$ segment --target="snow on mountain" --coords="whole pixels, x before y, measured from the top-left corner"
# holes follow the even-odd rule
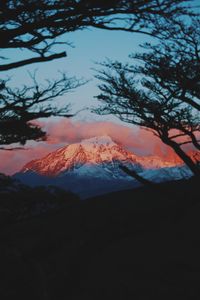
[[[141,176],[151,181],[156,183],[161,182],[167,181],[174,180],[188,179],[189,178],[193,175],[189,168],[186,166],[178,166],[176,167],[167,167],[159,169],[151,169],[145,170],[140,173]]]
[[[53,185],[72,192],[79,195],[82,199],[110,192],[137,187],[141,185],[138,181],[129,176],[120,169],[118,165],[124,165],[134,170],[142,176],[154,182],[158,182],[189,177],[192,176],[185,166],[179,165],[174,161],[164,161],[160,158],[156,156],[138,156],[122,147],[107,136],[101,136],[83,140],[82,142],[72,144],[57,150],[40,159],[34,160],[25,165],[20,172],[13,176],[24,183],[34,187],[39,185],[48,186]]]
[[[176,164],[173,162],[167,161],[163,161],[159,158],[155,156],[141,157],[134,154],[126,150],[120,145],[116,143],[108,136],[102,136],[100,137],[96,137],[84,140],[80,143],[72,144],[57,150],[40,159],[34,160],[25,165],[21,171],[23,173],[32,171],[41,175],[52,176],[60,176],[67,172],[77,172],[86,176],[90,174],[99,177],[103,170],[113,176],[121,176],[121,172],[118,167],[120,163],[140,171],[147,169],[154,169],[164,167],[170,167]]]

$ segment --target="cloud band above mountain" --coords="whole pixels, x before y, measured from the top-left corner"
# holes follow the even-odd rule
[[[173,151],[169,148],[161,143],[159,139],[150,132],[139,128],[139,129],[129,127],[121,124],[109,122],[78,122],[63,118],[58,121],[44,122],[40,121],[39,124],[47,131],[48,137],[47,142],[32,143],[28,143],[28,150],[1,151],[0,168],[0,172],[7,174],[12,174],[20,170],[23,166],[25,164],[31,160],[43,157],[46,154],[53,151],[58,148],[73,143],[80,142],[81,140],[97,136],[108,135],[117,143],[121,144],[127,149],[139,155],[158,155],[163,157],[163,159],[171,157],[175,158]]]

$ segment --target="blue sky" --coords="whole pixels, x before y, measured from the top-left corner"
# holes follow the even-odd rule
[[[139,45],[145,42],[153,39],[143,34],[136,34],[125,32],[100,30],[98,29],[87,29],[67,34],[62,36],[61,40],[71,42],[75,48],[63,45],[57,46],[55,50],[59,52],[65,50],[67,51],[67,57],[62,59],[56,60],[50,62],[34,64],[22,67],[13,71],[3,73],[7,76],[11,76],[11,84],[18,87],[24,84],[30,84],[30,79],[28,73],[37,70],[37,77],[41,83],[46,78],[55,78],[58,76],[57,71],[64,71],[70,76],[74,75],[79,78],[84,78],[90,80],[87,84],[77,89],[73,92],[62,97],[62,101],[68,103],[72,103],[72,110],[76,111],[86,106],[96,105],[97,101],[92,97],[98,94],[97,81],[94,77],[95,72],[91,68],[97,68],[94,62],[101,62],[107,58],[124,62],[129,61],[128,57],[130,53],[141,50],[140,49]],[[16,50],[12,51],[8,50],[5,55],[13,61],[30,56],[30,52]],[[88,112],[84,112],[75,117],[79,120],[97,120],[101,119],[110,120],[111,117],[101,117]]]
[[[66,72],[70,76],[92,80],[84,86],[77,89],[73,92],[62,97],[61,101],[67,104],[72,103],[72,112],[79,110],[86,106],[97,105],[97,101],[93,97],[98,94],[97,81],[94,77],[94,71],[91,69],[95,67],[95,62],[101,62],[107,58],[124,62],[129,61],[128,55],[141,50],[139,45],[145,42],[150,42],[154,40],[147,35],[117,31],[108,31],[96,29],[87,29],[66,34],[62,36],[61,40],[70,42],[75,46],[72,48],[62,45],[57,46],[57,53],[66,49],[68,57],[50,62],[34,64],[15,69],[9,72],[2,72],[2,78],[11,77],[11,86],[19,87],[25,84],[31,84],[30,78],[27,72],[34,72],[36,69],[38,80],[41,84],[45,79],[55,79],[58,75],[58,70]],[[41,157],[42,154],[52,151],[49,145],[41,142],[31,144],[32,148],[30,152],[22,150],[9,152],[5,150],[4,157],[0,162],[0,171],[9,174],[16,172],[26,163],[30,161],[30,157],[35,158]],[[88,122],[91,122],[92,129],[102,127],[100,122],[98,124],[94,121],[103,121],[118,123],[113,126],[113,134],[119,134],[119,126],[121,122],[113,116],[98,116],[87,111],[79,114],[71,120],[65,120],[68,124],[63,130],[63,134],[72,134],[68,130],[76,133],[79,139],[80,128],[87,128],[84,133],[88,133]],[[125,138],[129,142],[135,142],[139,141],[139,150],[141,142],[143,147],[147,148],[143,135],[137,136],[131,135],[136,133],[132,125],[123,123],[127,127],[122,131],[123,143]],[[2,51],[0,55],[10,58],[5,63],[30,57],[30,52],[17,50],[10,51],[6,49],[6,51]],[[200,0],[194,0],[192,4],[198,4]],[[65,144],[70,141],[67,135]],[[48,124],[57,125],[54,122]],[[123,133],[127,131],[127,136]],[[130,133],[129,129],[134,131]],[[56,145],[51,146],[56,148]]]
[[[24,84],[31,84],[30,78],[27,72],[33,72],[37,69],[37,78],[41,84],[46,79],[55,79],[58,75],[57,71],[65,71],[69,76],[73,76],[90,80],[87,84],[75,90],[73,93],[67,94],[61,98],[61,102],[72,103],[72,112],[78,111],[86,106],[90,106],[97,105],[98,101],[94,99],[94,95],[98,95],[98,90],[97,86],[98,82],[94,77],[95,72],[91,68],[97,68],[94,62],[101,62],[108,58],[125,62],[130,60],[128,56],[134,52],[141,51],[139,45],[145,42],[152,42],[153,38],[144,34],[124,32],[122,31],[109,31],[91,28],[86,28],[88,29],[81,30],[63,35],[60,40],[65,42],[69,42],[73,44],[74,48],[63,45],[57,45],[55,51],[60,52],[66,50],[67,52],[67,57],[49,62],[29,65],[7,72],[2,72],[3,75],[12,77],[11,85],[19,87]],[[27,51],[15,50],[10,50],[6,49],[6,52],[2,51],[1,55],[6,56],[12,60],[9,61],[18,61],[18,60],[31,57],[33,54]],[[98,116],[88,112],[79,113],[75,119],[83,121],[105,120],[119,122],[119,120],[111,116]],[[196,6],[200,6],[199,0],[192,0],[189,5]],[[199,12],[199,7],[195,9]]]
[[[77,111],[87,106],[97,105],[97,101],[93,97],[98,94],[98,90],[97,86],[98,82],[94,77],[95,72],[91,69],[97,67],[94,62],[102,62],[105,58],[109,58],[123,62],[127,62],[129,60],[128,55],[134,52],[141,51],[139,45],[145,42],[152,42],[153,38],[143,34],[135,33],[131,33],[120,31],[109,31],[91,28],[87,28],[87,29],[74,32],[63,35],[59,40],[70,42],[74,45],[74,49],[64,45],[58,45],[55,50],[58,52],[66,50],[68,56],[65,58],[44,63],[40,63],[29,65],[7,72],[2,72],[2,76],[12,76],[11,85],[19,87],[24,84],[31,84],[30,78],[27,71],[32,72],[37,71],[37,77],[39,82],[42,83],[46,78],[53,79],[58,76],[57,71],[65,71],[70,76],[75,76],[79,78],[84,78],[91,81],[84,86],[77,89],[73,92],[62,97],[61,102],[72,103],[72,112]],[[0,52],[1,56],[6,56],[12,60],[10,61],[15,61],[26,58],[31,57],[33,54],[27,51],[5,49],[7,50]],[[117,119],[111,116],[99,116],[86,112],[82,112],[74,118],[82,121],[107,120],[112,120],[117,121]],[[189,5],[196,6],[200,6],[199,0],[191,0]],[[199,7],[195,9],[199,12]]]

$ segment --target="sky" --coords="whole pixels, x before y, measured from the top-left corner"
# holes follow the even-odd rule
[[[89,28],[84,30],[66,34],[62,36],[61,40],[72,43],[73,47],[62,45],[57,46],[55,50],[58,52],[65,50],[67,51],[67,57],[61,59],[48,62],[29,65],[7,72],[1,72],[4,78],[11,78],[10,83],[12,87],[19,87],[25,84],[31,84],[29,73],[37,72],[38,81],[42,84],[47,79],[53,79],[57,77],[59,71],[65,72],[71,77],[83,78],[90,81],[87,84],[66,95],[55,101],[61,101],[62,103],[71,104],[71,113],[75,112],[87,107],[97,106],[99,104],[94,96],[98,95],[98,81],[94,78],[95,72],[92,68],[99,68],[95,63],[104,61],[107,58],[124,62],[130,61],[129,54],[136,52],[141,51],[140,44],[147,42],[153,42],[152,38],[143,34],[114,31],[108,31]],[[30,142],[24,147],[28,150],[8,151],[0,151],[0,172],[7,174],[12,174],[18,171],[28,162],[33,159],[39,158],[56,149],[70,143],[79,142],[83,139],[92,137],[96,135],[109,135],[118,142],[123,144],[125,148],[141,155],[160,154],[160,151],[164,155],[170,151],[168,148],[160,145],[160,141],[147,131],[137,129],[129,124],[123,123],[116,118],[110,115],[106,116],[99,116],[87,110],[79,113],[71,119],[51,119],[46,122],[40,120],[40,124],[46,129],[48,136],[47,142],[39,142],[41,143]],[[23,51],[16,51],[6,50],[6,53],[1,52],[0,54],[10,58],[10,62],[30,57],[30,53]]]
[[[147,41],[151,41],[151,38],[143,34],[135,34],[126,32],[101,30],[99,29],[87,28],[87,29],[66,34],[62,36],[61,40],[72,43],[73,47],[62,45],[56,46],[55,51],[59,52],[66,50],[68,57],[44,63],[40,63],[29,65],[12,70],[8,72],[2,72],[3,76],[7,76],[11,78],[10,82],[13,87],[16,86],[18,87],[24,84],[31,84],[29,72],[33,73],[37,70],[37,75],[38,81],[42,83],[46,78],[53,79],[57,77],[59,71],[63,71],[67,73],[69,77],[74,76],[78,78],[83,78],[90,81],[85,85],[78,88],[72,93],[62,96],[62,101],[68,103],[72,103],[72,111],[76,111],[88,106],[97,105],[97,101],[93,97],[98,94],[98,89],[97,87],[98,81],[94,78],[95,72],[92,68],[99,68],[95,63],[104,61],[107,58],[124,62],[130,61],[129,56],[132,53],[141,50],[139,45]],[[10,58],[10,61],[20,60],[20,58],[30,57],[30,53],[26,51],[6,50],[6,56]],[[88,112],[83,112],[76,118],[86,120],[93,120],[98,118],[98,116],[92,114]]]
[[[64,103],[71,104],[71,111],[76,112],[86,107],[96,106],[99,104],[93,96],[98,95],[98,82],[94,77],[95,71],[92,69],[98,67],[95,63],[104,61],[107,58],[124,62],[130,61],[129,56],[132,53],[140,50],[140,44],[151,39],[143,34],[134,34],[126,32],[114,32],[90,28],[84,30],[66,34],[62,36],[62,41],[66,41],[71,43],[73,47],[62,45],[57,46],[55,50],[59,52],[65,50],[68,57],[48,62],[29,65],[6,72],[2,72],[3,76],[10,78],[10,85],[13,87],[20,87],[26,84],[31,84],[29,73],[36,72],[39,83],[44,83],[45,79],[53,79],[57,77],[59,71],[65,72],[71,77],[83,78],[90,81],[85,85],[78,88],[71,93],[64,95],[61,99],[55,100]],[[87,110],[79,113],[72,119],[53,119],[40,123],[46,128],[48,135],[48,142],[39,142],[41,143],[30,142],[24,147],[29,150],[5,151],[0,151],[0,172],[7,174],[12,174],[20,170],[24,164],[33,159],[39,158],[56,149],[72,142],[80,142],[81,139],[88,138],[93,136],[106,134],[111,136],[126,147],[137,152],[145,153],[145,146],[141,137],[139,141],[137,131],[130,125],[123,123],[113,116],[99,116]],[[29,53],[25,51],[16,51],[6,50],[6,54],[0,53],[8,57],[10,62],[30,57]]]

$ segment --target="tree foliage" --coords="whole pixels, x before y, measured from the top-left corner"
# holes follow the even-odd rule
[[[177,25],[185,29],[176,37],[174,34],[175,28],[171,34],[171,39],[163,41],[156,45],[145,45],[146,51],[142,53],[132,55],[132,58],[139,60],[139,64],[132,65],[109,61],[102,64],[104,68],[98,72],[97,78],[101,80],[100,88],[101,92],[97,97],[103,104],[95,111],[100,114],[112,114],[118,117],[123,121],[149,129],[160,138],[162,142],[171,147],[176,153],[192,171],[196,175],[200,175],[200,170],[197,162],[193,159],[184,151],[182,146],[186,144],[192,144],[197,150],[200,150],[200,135],[199,94],[200,82],[199,71],[200,63],[199,59],[200,51],[199,43],[200,39],[200,33],[199,28],[195,26],[199,20],[195,20],[192,24],[186,25],[181,23]]]
[[[69,32],[72,32],[90,27],[109,30],[122,30],[130,32],[140,32],[155,36],[162,36],[162,24],[168,21],[174,22],[180,17],[185,14],[192,14],[188,5],[191,1],[175,0],[154,0],[146,1],[130,0],[126,1],[122,0],[65,0],[61,1],[55,0],[2,0],[0,4],[0,49],[3,53],[0,58],[0,72],[11,70],[34,63],[49,61],[67,56],[66,51],[55,52],[55,46],[62,44],[67,44],[66,37],[58,38]],[[57,115],[63,115],[68,116],[67,111],[67,104],[62,111],[50,106],[52,101],[55,97],[60,96],[83,83],[77,80],[64,76],[53,83],[49,83],[46,88],[42,88],[33,80],[35,86],[25,87],[21,89],[10,89],[6,80],[1,80],[0,97],[0,144],[9,144],[19,142],[24,145],[28,139],[40,140],[45,138],[45,134],[40,127],[30,122],[40,117],[47,117]],[[20,49],[25,50],[28,54],[27,58],[15,61],[7,62],[5,55],[7,49],[15,51]]]
[[[65,33],[81,30],[87,27],[92,27],[110,30],[122,30],[132,32],[141,32],[156,35],[159,31],[155,24],[158,19],[161,27],[162,20],[170,19],[174,20],[181,15],[189,13],[188,3],[192,1],[174,0],[162,0],[158,1],[154,0],[147,1],[129,0],[113,0],[109,1],[105,0],[65,0],[61,1],[55,0],[44,0],[40,1],[34,0],[5,0],[1,1],[0,24],[1,49],[11,49],[22,48],[37,53],[37,58],[22,61],[11,64],[6,64],[0,67],[1,71],[22,66],[23,65],[38,61],[46,61],[66,56],[65,51],[56,54],[48,55],[51,48],[58,43],[55,39]]]
[[[59,106],[54,104],[54,99],[68,92],[73,90],[83,84],[84,82],[73,77],[69,78],[65,74],[61,74],[60,78],[53,80],[47,80],[45,85],[39,85],[35,75],[32,76],[33,85],[27,87],[26,85],[21,88],[17,88],[13,89],[8,86],[8,82],[2,82],[0,92],[0,144],[7,145],[20,142],[21,146],[25,144],[27,140],[31,140],[40,141],[46,139],[46,134],[37,123],[33,121],[39,118],[46,118],[53,116],[71,117],[72,116],[69,112],[69,104],[59,108]]]
[[[153,78],[154,82],[158,82],[161,89],[173,92],[174,96],[200,112],[200,18],[193,18],[190,26],[183,22],[179,22],[175,25],[166,29],[165,33],[168,35],[168,40],[161,41],[159,45],[144,44],[143,47],[147,49],[149,52],[132,55],[133,58],[145,63],[145,68],[141,67],[141,73],[149,78]],[[144,85],[148,85],[149,79],[143,81]]]

